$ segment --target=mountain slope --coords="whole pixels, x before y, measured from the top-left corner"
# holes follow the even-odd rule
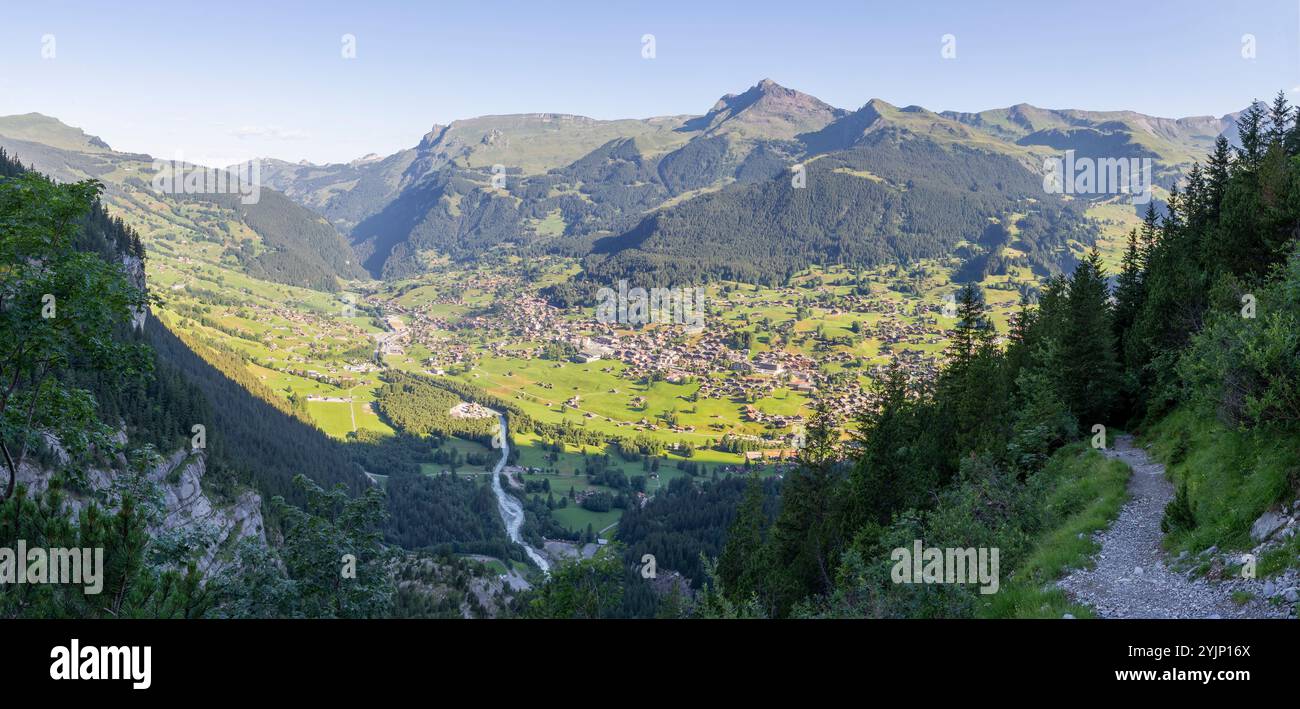
[[[1072,149],[1082,156],[1149,157],[1153,159],[1155,174],[1166,182],[1181,170],[1202,159],[1212,150],[1215,139],[1222,134],[1235,133],[1235,115],[1219,117],[1201,116],[1175,119],[1154,117],[1131,111],[1098,112],[1094,111],[1041,109],[1025,103],[1010,107],[974,113],[943,112],[944,116],[1006,141],[1012,141],[1020,145],[1042,145],[1061,151]]]
[[[868,265],[952,253],[963,244],[975,245],[960,256],[969,259],[996,255],[979,243],[989,222],[1024,228],[1014,249],[1043,273],[1071,265],[1066,242],[1087,245],[1095,233],[1082,217],[1090,202],[1110,195],[1071,200],[1043,193],[1042,161],[1072,149],[1080,157],[1151,158],[1157,185],[1167,186],[1232,125],[1231,117],[1156,118],[1137,113],[1042,109],[1025,104],[975,113],[934,112],[918,106],[897,107],[876,98],[849,112],[766,79],[742,92],[724,96],[702,115],[607,121],[563,114],[484,116],[436,126],[410,149],[328,166],[265,160],[263,181],[347,235],[347,246],[302,214],[290,215],[275,191],[267,200],[274,218],[216,203],[221,219],[196,220],[136,191],[126,196],[127,207],[162,232],[179,220],[223,245],[222,257],[260,278],[330,290],[335,278],[404,277],[426,270],[433,259],[471,260],[496,250],[587,257],[587,266],[603,276],[639,268],[703,274],[690,260],[712,263],[711,275],[743,273],[769,280],[803,264],[844,262]],[[8,143],[54,174],[95,175],[117,187],[143,184],[117,153],[94,147],[92,139],[40,116],[0,118],[0,137],[12,133],[84,149]],[[796,165],[816,178],[806,205],[788,185]],[[231,235],[213,230],[221,220],[241,225]],[[267,228],[274,223],[297,225],[290,229]]]
[[[951,256],[962,243],[978,244],[993,222],[1004,221],[1019,228],[1014,247],[1028,254],[1029,263],[1046,274],[1069,264],[1068,240],[1090,243],[1094,236],[1076,207],[1041,193],[1041,179],[1013,157],[956,143],[947,144],[882,121],[875,108],[867,108],[877,116],[863,133],[831,126],[810,141],[815,144],[830,132],[847,148],[822,153],[804,165],[806,184],[798,188],[788,171],[769,179],[708,194],[656,212],[625,233],[597,241],[584,265],[590,277],[600,282],[631,278],[659,283],[691,283],[716,277],[773,283],[810,265],[839,263],[866,266]],[[855,126],[864,124],[862,114],[843,119]]]
[[[155,162],[151,156],[113,151],[100,140],[40,114],[0,117],[0,145],[14,157],[63,183],[94,177],[105,184],[104,204],[115,214],[129,216],[134,226],[147,236],[180,234],[217,245],[220,255],[252,276],[276,282],[329,291],[339,290],[339,280],[364,277],[346,240],[321,217],[272,189],[262,188],[256,203],[244,204],[235,194],[163,194],[152,189]]]
[[[717,264],[716,272],[771,278],[790,267],[841,260],[865,264],[951,253],[960,243],[977,243],[989,220],[1029,220],[1016,248],[1043,273],[1071,265],[1065,243],[1089,244],[1094,234],[1083,217],[1088,199],[1073,205],[1042,190],[1042,161],[1072,149],[1080,156],[1151,157],[1157,184],[1168,185],[1192,160],[1200,158],[1231,120],[1204,118],[1162,119],[1131,112],[1054,111],[1024,105],[978,113],[934,112],[918,106],[897,107],[875,98],[853,112],[837,108],[766,79],[743,92],[724,96],[704,115],[633,122],[602,122],[570,117],[574,127],[542,131],[526,117],[491,117],[460,122],[430,134],[413,150],[343,169],[315,186],[315,195],[331,192],[324,213],[336,219],[350,199],[343,177],[357,178],[355,191],[392,196],[351,227],[350,237],[367,270],[376,277],[400,277],[423,271],[431,258],[472,259],[494,248],[589,257],[586,264],[602,276],[642,269],[671,268],[680,275],[697,271],[684,261],[698,259]],[[796,165],[805,166],[828,191],[803,207],[786,186]],[[575,150],[589,147],[572,134],[610,136],[631,125],[637,128],[575,157]],[[362,174],[385,172],[384,190],[373,190]],[[827,216],[825,224],[811,225],[802,211],[811,208]],[[297,167],[307,182],[318,167]],[[655,122],[663,131],[646,134],[644,127]],[[958,185],[948,175],[974,175]]]

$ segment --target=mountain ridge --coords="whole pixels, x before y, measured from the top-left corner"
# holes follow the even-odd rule
[[[1028,210],[1057,214],[1057,195],[1031,197],[1025,189],[1040,179],[1043,159],[1070,149],[1081,155],[1152,158],[1157,186],[1169,186],[1187,165],[1202,158],[1230,121],[1201,116],[1170,120],[1129,111],[1093,112],[1075,109],[1043,109],[1025,103],[973,113],[931,110],[915,105],[899,107],[874,97],[855,110],[842,109],[766,78],[742,92],[724,94],[702,115],[603,120],[567,113],[525,113],[472,117],[434,126],[413,146],[386,156],[371,154],[343,163],[317,164],[266,159],[262,163],[262,183],[323,218],[344,236],[370,276],[390,278],[417,273],[434,254],[464,261],[498,248],[587,257],[621,245],[658,243],[648,235],[659,225],[675,223],[676,235],[668,241],[694,255],[705,241],[726,241],[733,233],[708,233],[712,210],[728,208],[746,210],[719,221],[732,231],[759,220],[788,229],[811,229],[795,212],[773,213],[754,192],[775,199],[778,210],[801,210],[800,202],[779,197],[783,176],[829,157],[836,167],[817,184],[835,184],[839,196],[874,194],[865,206],[851,201],[822,205],[847,219],[825,236],[853,253],[904,258],[916,248],[897,248],[898,240],[918,228],[940,243],[978,242],[980,221],[967,219],[941,227],[913,210],[937,198],[927,209],[968,210],[974,183],[960,187],[923,171],[941,169],[983,175],[995,181],[976,201],[981,218],[996,220]],[[799,248],[799,235],[787,231],[749,230],[769,244],[740,250],[805,264],[786,249]],[[85,140],[54,119],[44,132],[53,141]],[[937,189],[920,202],[905,193],[921,182]],[[0,137],[12,132],[13,117],[0,117]],[[1049,271],[1058,267],[1041,252],[1036,263]],[[29,117],[19,122],[28,136],[38,121]],[[844,182],[847,174],[874,184]],[[854,223],[854,234],[834,233]],[[902,202],[913,202],[913,209],[896,211]],[[872,241],[894,244],[883,250]],[[665,251],[653,260],[674,258]]]

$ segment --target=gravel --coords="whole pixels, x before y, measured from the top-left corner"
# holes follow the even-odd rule
[[[1135,447],[1131,436],[1120,436],[1114,448],[1102,451],[1107,457],[1123,461],[1133,469],[1128,488],[1130,498],[1111,527],[1096,537],[1101,545],[1093,569],[1075,570],[1057,583],[1076,602],[1090,606],[1100,618],[1287,618],[1290,613],[1289,608],[1265,602],[1264,581],[1238,578],[1220,580],[1196,579],[1168,567],[1161,546],[1162,534],[1160,524],[1165,507],[1174,495],[1173,485],[1166,479],[1164,465],[1151,461],[1146,451]],[[1245,591],[1253,596],[1240,606],[1231,598],[1234,591]]]

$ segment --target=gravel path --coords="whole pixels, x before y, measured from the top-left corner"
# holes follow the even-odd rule
[[[1114,448],[1102,451],[1107,457],[1120,460],[1130,466],[1133,472],[1128,487],[1130,498],[1111,527],[1097,537],[1102,545],[1092,570],[1076,570],[1058,583],[1074,601],[1091,606],[1100,618],[1248,618],[1287,617],[1286,609],[1273,606],[1262,600],[1263,582],[1237,578],[1219,581],[1195,579],[1167,567],[1162,549],[1160,524],[1165,506],[1174,496],[1173,485],[1166,479],[1164,465],[1151,461],[1145,450],[1135,447],[1131,436],[1120,436]],[[1232,591],[1248,591],[1255,597],[1239,606],[1232,599]]]

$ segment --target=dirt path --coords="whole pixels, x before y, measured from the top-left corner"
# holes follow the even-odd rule
[[[1161,544],[1162,534],[1160,524],[1165,507],[1174,495],[1173,485],[1166,479],[1164,466],[1151,460],[1146,451],[1134,446],[1132,436],[1120,436],[1114,447],[1104,451],[1105,456],[1125,462],[1133,471],[1128,488],[1131,498],[1123,507],[1117,519],[1099,538],[1101,549],[1095,558],[1096,566],[1090,570],[1076,570],[1058,583],[1074,601],[1090,605],[1101,618],[1244,618],[1287,617],[1285,609],[1272,606],[1262,600],[1263,582],[1237,578],[1220,581],[1190,578],[1167,567]],[[1254,597],[1240,606],[1231,598],[1234,591],[1247,591]]]

